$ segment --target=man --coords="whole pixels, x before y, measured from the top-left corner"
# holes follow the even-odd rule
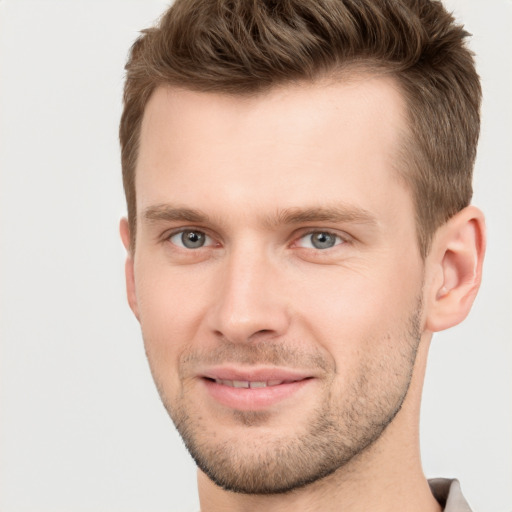
[[[285,0],[177,0],[160,21],[134,44],[128,63],[120,135],[128,218],[121,221],[121,235],[127,251],[126,275],[129,304],[141,325],[148,361],[162,400],[198,467],[199,494],[202,512],[228,510],[469,511],[456,481],[426,481],[420,466],[418,427],[422,383],[432,334],[457,324],[467,316],[479,286],[485,245],[483,214],[470,204],[472,171],[479,129],[480,86],[470,51],[465,46],[466,33],[438,2],[403,0]]]

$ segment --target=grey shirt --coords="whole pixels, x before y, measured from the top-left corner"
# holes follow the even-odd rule
[[[430,479],[429,484],[433,495],[443,508],[444,512],[471,512],[471,510],[461,491],[459,480],[453,479],[435,478],[437,479]]]

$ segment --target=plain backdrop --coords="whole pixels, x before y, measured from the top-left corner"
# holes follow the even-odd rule
[[[123,270],[124,252],[118,236],[118,222],[125,210],[121,181],[117,135],[125,57],[139,30],[153,23],[167,3],[155,0],[0,0],[0,447],[0,512],[76,512],[197,511],[195,468],[158,399],[145,359],[139,329],[125,301]],[[426,476],[458,477],[475,512],[510,512],[512,508],[512,205],[512,4],[510,0],[450,0],[447,4],[474,35],[472,42],[484,88],[483,123],[476,173],[474,203],[486,212],[490,239],[483,285],[471,315],[461,326],[435,336],[426,381],[422,417],[422,450]]]

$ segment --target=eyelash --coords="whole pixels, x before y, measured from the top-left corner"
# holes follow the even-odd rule
[[[300,247],[317,252],[323,252],[348,242],[348,237],[338,234],[328,230],[316,229],[312,229],[295,238],[290,247]],[[211,243],[214,239],[204,230],[192,228],[182,228],[166,235],[164,239],[177,247],[184,250],[193,251],[213,246],[219,244]],[[188,232],[205,236],[205,244],[194,247],[186,247],[182,244],[174,242],[171,240],[180,234],[183,242],[183,235]],[[311,237],[316,234],[334,238],[334,244],[331,246],[322,248],[313,246],[313,242],[310,242],[311,246],[307,247],[302,246],[298,243],[307,237]]]

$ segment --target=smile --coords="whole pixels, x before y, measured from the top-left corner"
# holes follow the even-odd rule
[[[232,410],[253,411],[267,410],[283,402],[291,404],[296,403],[302,392],[317,380],[310,375],[280,369],[246,370],[236,370],[229,368],[216,368],[202,373],[200,380],[210,400],[217,404]]]

